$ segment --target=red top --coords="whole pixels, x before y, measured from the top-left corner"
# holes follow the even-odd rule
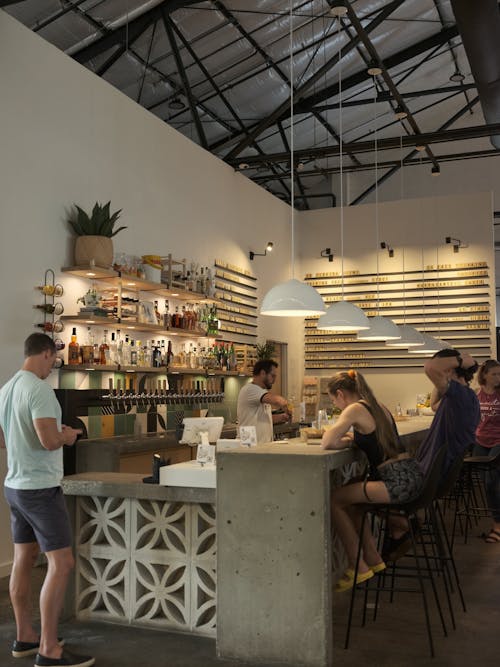
[[[481,419],[476,432],[476,438],[478,443],[485,447],[492,447],[500,443],[500,391],[496,390],[493,394],[488,394],[481,388],[477,395],[480,403],[481,415]]]

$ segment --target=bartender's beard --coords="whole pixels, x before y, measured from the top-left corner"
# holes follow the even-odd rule
[[[269,380],[264,380],[264,385],[266,389],[270,390],[272,388],[273,384],[274,383],[267,381]]]

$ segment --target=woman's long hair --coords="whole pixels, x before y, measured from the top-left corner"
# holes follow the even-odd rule
[[[350,370],[337,373],[328,383],[328,391],[332,396],[339,390],[343,390],[353,394],[356,393],[368,404],[375,422],[375,429],[377,440],[383,451],[384,456],[384,460],[397,456],[401,451],[397,434],[393,423],[388,416],[386,411],[378,402],[362,374],[354,370]]]
[[[500,366],[500,364],[497,360],[489,359],[484,362],[480,367],[478,373],[478,384],[483,387],[486,383],[486,375],[492,368]]]

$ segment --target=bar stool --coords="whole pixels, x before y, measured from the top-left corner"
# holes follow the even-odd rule
[[[464,534],[464,543],[467,544],[469,526],[471,525],[471,519],[475,519],[477,524],[477,519],[491,516],[493,509],[486,505],[486,499],[482,487],[484,476],[491,472],[500,468],[500,451],[495,456],[491,457],[481,456],[470,456],[463,459],[464,481],[463,489],[461,494],[463,506],[460,510],[456,510],[454,518],[452,540],[454,536],[456,527],[456,521],[458,520],[461,526],[461,519],[463,516],[465,525]],[[476,491],[475,491],[478,481],[480,482],[481,494],[483,505],[478,505]]]
[[[381,518],[380,534],[388,530],[387,522],[390,514],[397,514],[404,517],[408,520],[409,532],[415,565],[416,578],[418,579],[419,589],[400,588],[394,585],[394,576],[389,589],[384,586],[385,576],[377,577],[377,596],[376,609],[380,592],[388,591],[392,594],[396,592],[420,592],[423,606],[431,656],[434,657],[434,648],[428,601],[424,581],[429,579],[433,592],[444,633],[447,634],[446,627],[433,575],[433,570],[425,542],[421,534],[416,532],[413,525],[417,518],[417,511],[429,508],[435,500],[439,485],[442,467],[446,452],[446,445],[442,445],[435,455],[419,494],[409,501],[401,504],[387,503],[375,503],[363,506],[361,526],[359,534],[362,535],[368,514],[378,513]],[[357,585],[352,587],[344,647],[348,648],[349,644]],[[354,571],[354,581],[356,581],[363,542],[359,541],[357,556]],[[366,582],[365,587],[368,588],[373,579]],[[417,538],[421,551],[419,555],[417,548]],[[366,592],[365,594],[365,610],[366,608]]]

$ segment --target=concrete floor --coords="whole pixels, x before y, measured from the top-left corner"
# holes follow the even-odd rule
[[[346,651],[342,648],[348,599],[345,595],[335,595],[335,613],[334,638],[339,642],[334,653],[334,663],[346,667],[357,667],[361,665],[401,667],[425,666],[442,667],[469,665],[487,667],[500,664],[500,545],[486,544],[476,536],[488,526],[486,522],[482,527],[474,529],[467,545],[463,545],[458,537],[455,552],[468,608],[467,614],[460,611],[456,600],[457,629],[444,638],[435,616],[433,625],[435,640],[436,658],[430,659],[419,595],[399,594],[394,604],[383,601],[377,622],[371,622],[364,628],[359,627],[359,616],[353,629],[351,648]],[[117,625],[72,621],[62,624],[61,631],[69,647],[78,652],[95,655],[98,667],[219,667],[234,665],[234,661],[223,661],[216,658],[214,640]],[[0,583],[0,667],[32,665],[32,658],[16,659],[11,657],[9,648],[15,632],[7,591],[8,579],[2,579]],[[37,591],[44,574],[44,567],[38,567],[33,574]],[[273,667],[282,667],[274,662]]]

